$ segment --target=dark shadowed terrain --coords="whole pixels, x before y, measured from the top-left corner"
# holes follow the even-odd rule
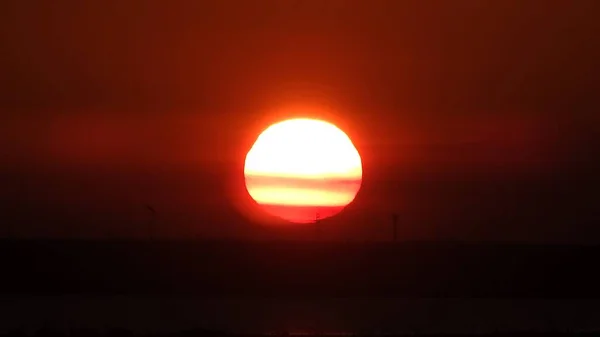
[[[32,241],[3,241],[0,245],[0,265],[2,269],[0,291],[5,294],[173,294],[213,297],[227,296],[258,297],[315,297],[320,298],[354,296],[420,298],[424,297],[563,298],[600,298],[600,277],[595,269],[600,258],[600,247],[595,246],[437,243],[344,243],[322,242],[213,242],[175,241],[150,242],[138,241]]]

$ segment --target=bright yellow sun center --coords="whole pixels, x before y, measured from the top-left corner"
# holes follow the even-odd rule
[[[311,119],[292,119],[271,125],[258,138],[248,153],[246,158],[244,171],[247,189],[251,197],[269,213],[293,222],[305,223],[331,216],[339,212],[354,199],[360,187],[362,176],[362,165],[360,155],[347,135],[335,125],[324,121]]]

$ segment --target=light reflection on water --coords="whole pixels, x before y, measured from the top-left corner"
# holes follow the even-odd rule
[[[65,296],[31,296],[27,297],[5,296],[0,299],[0,332],[18,328],[34,330],[50,323],[60,329],[121,327],[141,332],[169,332],[199,328],[236,332],[286,332],[290,336],[306,336],[314,332],[329,332],[329,336],[349,336],[350,332],[387,334],[394,333],[463,332],[481,332],[527,330],[591,330],[600,328],[600,300],[516,300],[472,299],[415,299],[335,298],[319,300],[250,298],[242,299],[197,299],[185,297]]]
[[[321,336],[325,337],[330,336],[354,336],[358,334],[353,332],[335,331],[299,331],[291,330],[293,331],[277,332],[267,332],[262,335],[269,336],[279,336],[277,337],[286,336]]]

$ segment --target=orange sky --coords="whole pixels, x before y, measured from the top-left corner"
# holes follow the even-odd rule
[[[243,173],[244,156],[261,130],[275,121],[291,117],[286,107],[316,107],[350,136],[362,157],[364,180],[356,200],[331,225],[331,238],[383,238],[391,211],[404,211],[404,236],[415,238],[441,237],[446,238],[600,239],[596,207],[586,195],[595,191],[598,151],[598,104],[599,52],[598,1],[590,0],[548,2],[541,6],[537,1],[409,1],[339,2],[340,8],[327,9],[319,2],[305,2],[292,9],[279,1],[255,3],[146,1],[126,3],[73,1],[63,5],[7,0],[0,5],[0,44],[4,47],[0,60],[0,172],[0,201],[4,201],[6,221],[17,223],[23,235],[137,233],[145,218],[141,204],[152,202],[173,225],[163,227],[165,235],[268,237],[271,233],[250,224],[257,219],[249,208]],[[275,233],[295,238],[299,232]]]

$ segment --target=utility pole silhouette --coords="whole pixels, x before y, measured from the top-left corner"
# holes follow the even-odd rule
[[[397,231],[398,215],[397,213],[393,213],[392,215],[393,233],[393,241],[396,242],[397,240]]]

